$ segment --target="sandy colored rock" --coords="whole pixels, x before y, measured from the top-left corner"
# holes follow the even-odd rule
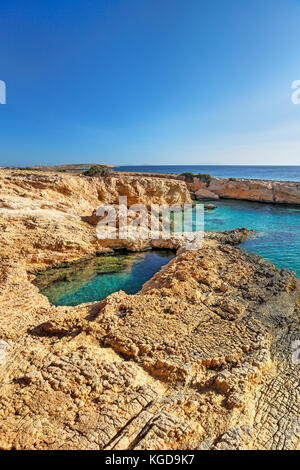
[[[212,177],[208,184],[195,177],[190,181],[181,176],[177,176],[177,179],[185,181],[188,188],[194,194],[197,199],[215,199],[222,198],[237,199],[269,203],[292,204],[300,204],[300,182],[273,181],[253,179],[231,178],[218,178]]]
[[[177,246],[174,241],[160,241],[172,243],[178,254],[145,284],[139,293],[130,296],[119,290],[102,301],[70,307],[54,307],[32,283],[34,269],[91,254],[101,249],[94,237],[95,228],[80,218],[91,214],[99,199],[99,187],[102,192],[101,200],[114,199],[106,183],[78,176],[41,174],[39,178],[3,171],[2,184],[0,290],[0,435],[0,449],[248,449],[300,449],[299,366],[292,361],[292,346],[299,338],[299,310],[300,288],[292,273],[284,269],[279,271],[256,255],[247,253],[233,246],[245,238],[250,231],[246,229],[207,234],[203,249],[186,252],[184,245]],[[174,190],[178,199],[188,200],[189,195],[184,184],[174,185],[166,179],[161,200],[172,199]],[[149,196],[157,199],[150,191],[150,181],[136,183],[132,197],[146,197],[146,186],[150,192]]]
[[[201,188],[196,191],[195,194],[196,199],[200,201],[203,200],[215,200],[219,199],[219,196],[215,193],[205,188]]]
[[[204,209],[207,210],[213,210],[217,208],[217,206],[213,204],[204,204]]]
[[[138,249],[142,250],[150,247],[149,242],[131,243],[130,248],[126,240],[102,241],[97,238],[95,227],[86,221],[102,203],[117,204],[120,196],[127,196],[128,207],[136,203],[145,204],[148,209],[151,204],[178,204],[191,203],[190,195],[184,182],[163,178],[150,178],[116,175],[107,178],[78,176],[63,174],[24,171],[0,170],[0,240],[2,257],[21,259],[33,270],[39,267],[70,261],[89,256],[97,251],[104,251],[111,247]]]

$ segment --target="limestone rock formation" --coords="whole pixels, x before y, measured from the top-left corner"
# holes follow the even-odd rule
[[[203,250],[180,254],[143,286],[141,292],[133,296],[118,291],[103,301],[72,307],[49,306],[35,288],[31,291],[32,305],[24,312],[24,305],[15,303],[19,293],[29,289],[31,282],[20,272],[14,271],[14,297],[11,311],[1,312],[0,336],[8,345],[5,364],[0,365],[0,448],[7,449],[189,449],[208,448],[291,449],[299,447],[299,393],[297,389],[300,369],[291,362],[290,343],[298,334],[296,302],[300,295],[292,273],[277,270],[260,259],[214,240],[207,240]],[[10,288],[7,273],[2,280],[5,289]]]
[[[102,203],[117,204],[120,196],[127,196],[128,207],[138,202],[148,207],[152,204],[180,204],[191,203],[190,195],[184,182],[163,178],[151,178],[116,175],[107,178],[76,176],[65,174],[26,171],[0,170],[0,234],[1,256],[8,259],[22,259],[31,270],[78,259],[89,256],[94,253],[108,250],[110,246],[122,248],[127,247],[127,243],[120,240],[105,243],[97,238],[95,228],[86,221]],[[149,244],[141,243],[140,249],[145,249]],[[137,245],[132,244],[132,249],[138,249]]]
[[[240,229],[220,234],[208,233],[202,249],[189,251],[171,241],[178,254],[145,284],[139,293],[130,296],[119,290],[102,301],[70,307],[55,307],[34,287],[32,272],[41,267],[82,257],[104,248],[94,235],[95,227],[83,221],[82,216],[90,215],[101,199],[114,202],[118,190],[129,191],[132,198],[149,199],[189,201],[189,195],[184,184],[164,179],[164,183],[138,182],[123,180],[107,182],[67,175],[41,174],[37,178],[3,170],[1,182],[0,343],[0,449],[300,449],[299,365],[293,361],[293,345],[299,338],[300,287],[293,274],[286,270],[279,271],[256,255],[249,254],[233,246],[246,237],[249,231]]]
[[[217,208],[218,207],[214,204],[208,203],[210,204],[206,203],[208,204],[204,204],[204,209],[207,210],[213,210]]]
[[[186,181],[187,188],[195,194],[197,199],[212,199],[225,198],[246,200],[270,203],[291,204],[300,204],[300,182],[295,182],[275,181],[234,178],[211,178],[208,187],[206,183],[194,177],[192,181]],[[177,180],[184,180],[184,177],[178,176]]]
[[[215,200],[219,199],[219,196],[215,193],[205,188],[199,188],[195,193],[195,195],[196,199],[200,201],[205,200]]]

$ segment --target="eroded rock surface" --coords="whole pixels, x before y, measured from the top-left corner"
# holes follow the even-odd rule
[[[280,272],[268,264],[229,245],[220,244],[214,240],[207,240],[204,249],[179,255],[149,281],[137,295],[131,296],[119,291],[103,301],[74,307],[51,307],[34,287],[31,294],[32,304],[26,313],[20,304],[1,314],[0,336],[7,345],[6,362],[0,366],[1,389],[0,408],[0,447],[24,449],[40,448],[55,449],[169,449],[224,448],[296,448],[299,444],[299,367],[291,362],[291,341],[298,336],[296,301],[299,295],[293,275],[286,271]],[[14,278],[14,291],[25,292],[32,284],[20,275]],[[4,287],[9,280],[3,279]]]
[[[99,252],[107,250],[112,247],[123,248],[130,248],[135,251],[150,248],[149,240],[128,244],[126,240],[99,240],[96,235],[95,227],[86,221],[101,204],[117,204],[120,196],[126,196],[128,206],[137,203],[144,204],[147,208],[152,204],[180,204],[191,203],[190,195],[184,182],[166,178],[157,178],[114,175],[106,178],[96,177],[75,176],[67,174],[62,174],[24,171],[0,170],[0,234],[1,256],[10,260],[14,258],[22,261],[32,270],[49,265],[75,260]]]
[[[195,193],[195,195],[196,199],[200,201],[203,200],[215,200],[219,199],[219,196],[215,193],[203,187],[203,188],[198,189]]]
[[[208,185],[194,176],[193,181],[186,181],[188,188],[195,193],[195,197],[200,200],[203,199],[214,199],[223,198],[247,200],[270,203],[287,204],[300,204],[300,182],[295,182],[275,181],[235,178],[211,178]],[[178,179],[184,180],[184,176],[179,176]]]
[[[57,207],[39,217],[32,205],[39,202],[41,186],[49,188],[49,179],[34,180],[34,187],[19,177],[20,189],[14,179],[2,182],[10,196],[10,204],[21,204],[21,216],[13,209],[1,210],[1,222],[7,226],[9,237],[2,234],[0,273],[0,449],[300,449],[299,411],[299,366],[292,361],[293,345],[299,338],[299,307],[300,289],[292,273],[286,270],[279,271],[254,254],[248,254],[233,246],[246,237],[248,230],[241,229],[220,234],[208,234],[201,250],[185,251],[183,246],[172,246],[179,250],[177,256],[134,295],[116,292],[102,301],[71,307],[54,307],[33,284],[32,268],[69,260],[77,254],[82,256],[84,248],[80,248],[85,234],[88,253],[100,250],[90,239],[93,227],[77,219],[73,230],[63,215],[66,230],[52,216],[58,212]],[[86,204],[86,215],[90,213],[98,198],[85,203],[81,198],[92,198],[92,191],[86,189],[86,196],[76,193],[77,176],[70,184],[53,176],[57,191],[63,183],[69,188],[73,185],[74,206],[70,195],[62,197],[72,216]],[[186,198],[188,193],[179,189],[178,198]],[[25,191],[25,196],[12,197],[17,191]],[[84,181],[82,186],[104,184]],[[78,249],[69,246],[71,232],[73,241]],[[59,229],[61,245],[56,240]]]

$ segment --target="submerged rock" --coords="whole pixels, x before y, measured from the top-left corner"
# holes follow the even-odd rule
[[[217,206],[213,204],[204,204],[204,209],[207,210],[213,210],[217,208]]]

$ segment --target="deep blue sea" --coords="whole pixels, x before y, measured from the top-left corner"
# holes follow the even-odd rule
[[[208,173],[214,177],[231,177],[253,179],[280,180],[287,181],[295,181],[300,182],[300,166],[233,166],[211,165],[170,165],[154,166],[148,165],[146,166],[121,166],[115,169],[115,171],[145,172],[162,173],[174,173],[178,174],[186,172],[199,173]]]

